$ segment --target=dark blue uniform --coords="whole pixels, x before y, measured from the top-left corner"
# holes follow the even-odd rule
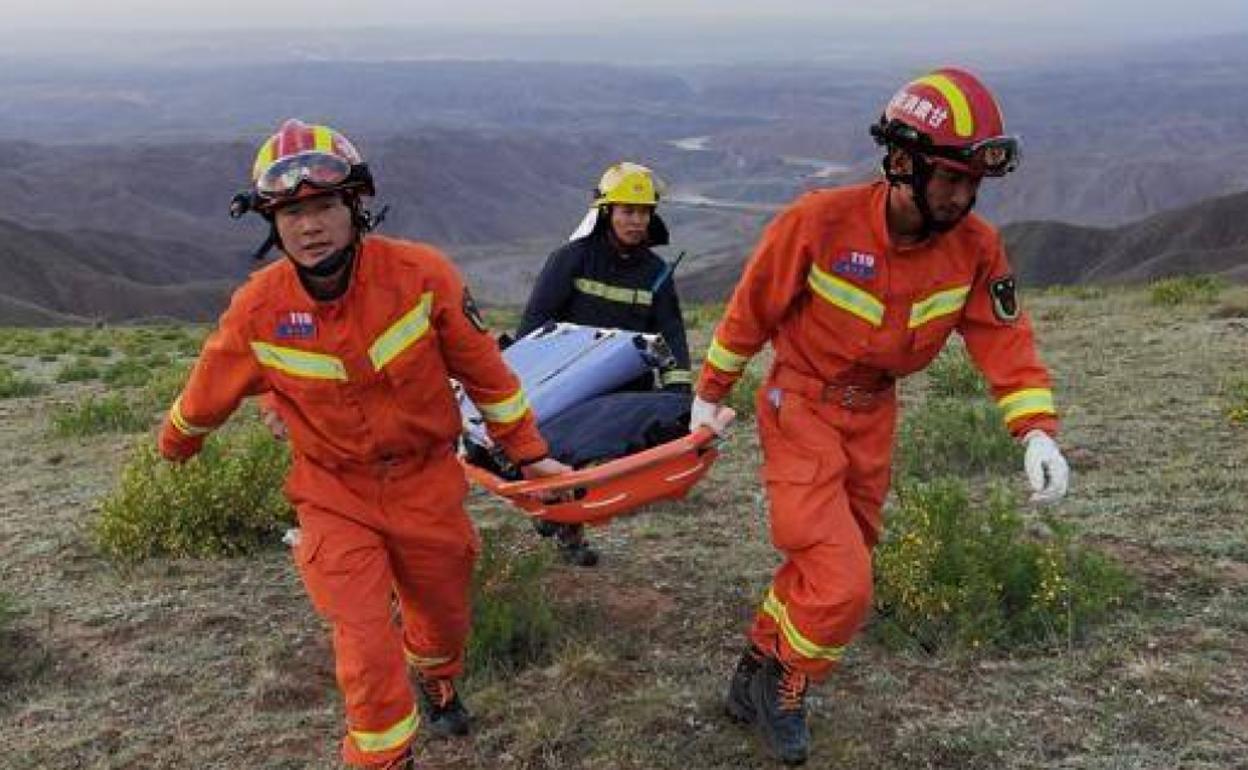
[[[549,256],[530,297],[517,332],[522,336],[550,321],[564,322],[661,334],[675,358],[676,366],[661,375],[664,389],[689,390],[691,378],[688,345],[673,275],[666,262],[649,248],[639,247],[622,255],[612,243],[606,228],[600,227],[588,236],[565,244]]]

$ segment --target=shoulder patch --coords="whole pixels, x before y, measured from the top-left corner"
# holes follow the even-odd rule
[[[989,291],[995,316],[998,320],[1008,323],[1014,322],[1019,318],[1021,310],[1018,299],[1016,281],[1013,275],[1007,275],[993,281],[989,285]]]
[[[469,289],[465,287],[462,300],[462,309],[464,314],[471,324],[480,332],[484,333],[488,331],[488,328],[473,297],[472,296]]]

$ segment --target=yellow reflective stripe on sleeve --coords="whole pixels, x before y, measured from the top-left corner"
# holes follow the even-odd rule
[[[1004,414],[1004,420],[1007,424],[1022,417],[1034,414],[1056,414],[1052,391],[1046,388],[1033,388],[1014,392],[1000,399],[998,404]]]
[[[712,343],[707,353],[707,361],[720,370],[726,373],[733,374],[743,371],[748,363],[749,357],[734,352],[722,344],[717,338],[713,338]]]
[[[914,329],[937,318],[960,311],[965,305],[971,288],[969,285],[940,291],[912,305],[908,327]]]
[[[825,272],[816,265],[812,264],[807,283],[815,293],[828,302],[856,316],[877,327],[882,324],[885,309],[883,304],[869,293],[846,281]]]
[[[621,303],[648,306],[652,304],[652,296],[651,291],[613,286],[585,278],[575,278],[574,287],[582,293]]]
[[[426,334],[429,329],[433,297],[433,292],[424,292],[415,307],[404,315],[374,341],[369,350],[369,355],[375,370],[379,371]]]
[[[278,346],[263,342],[253,341],[251,347],[260,364],[294,376],[315,379],[324,379],[346,381],[347,376],[344,364],[334,356]]]
[[[477,405],[480,411],[487,421],[495,423],[508,424],[521,419],[529,408],[529,404],[523,390],[518,390],[514,395],[505,400],[500,402]]]
[[[960,137],[971,137],[975,131],[973,114],[966,96],[960,87],[945,75],[933,74],[917,79],[916,83],[931,86],[941,93],[952,109],[955,132]]]
[[[178,396],[172,406],[169,413],[170,421],[177,430],[188,437],[192,437],[204,435],[210,433],[213,428],[197,426],[187,421],[182,414],[180,405],[182,396]]]
[[[662,385],[685,384],[691,384],[692,380],[692,375],[690,370],[680,369],[673,369],[661,373],[660,380]]]
[[[389,751],[400,747],[409,742],[414,735],[419,724],[418,712],[414,709],[409,714],[389,728],[383,731],[373,732],[352,729],[348,732],[360,750],[369,753]]]
[[[827,646],[819,645],[802,635],[796,628],[789,617],[785,605],[774,595],[774,589],[769,589],[763,604],[763,611],[777,623],[785,639],[796,652],[806,658],[837,661],[843,656],[844,646],[831,645]]]

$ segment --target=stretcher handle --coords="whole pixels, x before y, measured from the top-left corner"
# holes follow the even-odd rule
[[[591,488],[700,448],[717,440],[719,436],[704,425],[691,434],[643,451],[617,459],[605,464],[540,479],[515,481],[505,481],[485,470],[474,466],[468,466],[468,475],[475,481],[494,493],[506,497],[546,497],[580,487]],[[724,414],[724,427],[728,426],[735,418],[736,412],[726,407]]]

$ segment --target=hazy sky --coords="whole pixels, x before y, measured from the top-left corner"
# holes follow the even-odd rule
[[[841,61],[872,64],[878,52],[887,52],[887,64],[955,58],[968,64],[1027,63],[1084,54],[1101,55],[1119,44],[1154,43],[1225,33],[1248,34],[1248,0],[945,0],[659,0],[588,2],[584,0],[460,0],[456,2],[413,0],[298,0],[280,3],[245,0],[0,0],[0,59],[32,58],[61,63],[141,62],[163,66],[224,59],[253,62],[293,59],[502,59],[603,62],[630,65]]]
[[[416,0],[305,0],[271,3],[242,0],[112,0],[94,3],[83,0],[0,0],[0,15],[6,27],[88,26],[153,27],[211,26],[216,27],[406,25],[547,25],[559,23],[599,26],[623,21],[650,20],[687,24],[689,20],[811,19],[907,22],[936,19],[974,25],[1023,27],[1030,24],[1091,27],[1109,34],[1121,29],[1197,33],[1248,28],[1248,0],[1188,0],[1184,2],[1145,0],[957,0],[937,4],[926,0],[684,0],[626,0],[608,3],[579,0],[471,0],[431,2]]]

